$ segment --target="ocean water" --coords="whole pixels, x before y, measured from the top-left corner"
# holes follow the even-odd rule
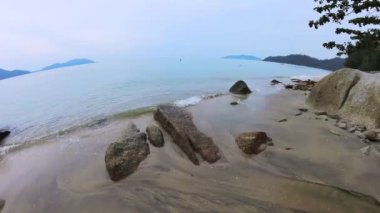
[[[42,72],[13,78],[0,81],[0,89],[2,93],[0,108],[0,128],[8,128],[13,132],[5,144],[9,146],[33,140],[71,128],[107,118],[111,116],[136,111],[164,103],[173,103],[183,106],[200,102],[204,96],[228,92],[229,87],[238,80],[243,80],[247,82],[255,94],[266,95],[276,92],[282,87],[271,87],[269,83],[274,78],[287,82],[291,77],[307,78],[324,76],[330,72],[323,70],[268,62],[218,59],[185,59],[161,58],[145,60],[126,59],[115,61],[98,61],[97,63]]]

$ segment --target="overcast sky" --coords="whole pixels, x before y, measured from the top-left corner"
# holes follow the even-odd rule
[[[55,62],[61,62],[73,58],[84,57],[100,61],[122,56],[133,57],[219,57],[231,54],[248,54],[264,57],[271,55],[284,55],[292,53],[302,53],[321,58],[334,57],[335,51],[326,50],[321,46],[324,41],[335,39],[333,26],[315,30],[308,27],[308,21],[318,16],[312,9],[315,4],[313,0],[170,0],[65,0],[2,0],[0,15],[0,67],[8,69],[36,69]]]

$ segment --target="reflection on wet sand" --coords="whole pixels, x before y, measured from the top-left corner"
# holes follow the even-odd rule
[[[380,176],[379,156],[363,156],[359,151],[363,146],[357,138],[350,134],[342,131],[340,136],[329,134],[328,130],[334,127],[332,121],[315,120],[312,112],[298,116],[294,116],[298,108],[304,107],[304,96],[292,91],[264,98],[252,95],[235,107],[229,104],[235,97],[226,96],[204,101],[197,105],[189,108],[194,117],[194,121],[200,130],[212,137],[221,152],[222,158],[213,165],[203,161],[200,166],[194,166],[164,132],[165,146],[161,148],[150,147],[151,153],[134,174],[119,182],[112,182],[107,174],[104,162],[104,156],[107,146],[118,138],[125,127],[132,120],[141,130],[154,121],[151,113],[128,119],[117,119],[103,125],[80,129],[63,135],[49,138],[49,142],[37,145],[7,154],[0,162],[0,198],[7,200],[3,212],[244,212],[379,212],[380,185],[377,183]],[[265,131],[273,138],[274,146],[268,148],[259,155],[250,156],[242,154],[234,140],[235,136],[244,131]],[[282,123],[275,122],[282,117],[287,117],[289,121]]]

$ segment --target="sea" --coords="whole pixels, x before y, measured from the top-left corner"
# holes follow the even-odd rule
[[[114,117],[138,115],[153,110],[158,104],[175,104],[179,106],[187,106],[196,104],[205,99],[218,94],[227,94],[230,87],[238,80],[244,80],[253,91],[253,95],[267,96],[277,92],[283,88],[281,85],[271,86],[270,81],[274,79],[285,82],[289,82],[291,78],[305,79],[316,79],[327,75],[330,71],[299,66],[260,61],[221,59],[217,58],[201,59],[158,58],[141,60],[126,58],[110,61],[96,61],[96,63],[57,69],[6,79],[0,81],[1,100],[0,109],[0,128],[10,129],[12,133],[0,149],[0,154],[4,154],[9,150],[22,144],[35,141],[48,136],[61,133],[74,128],[84,127],[101,122]]]

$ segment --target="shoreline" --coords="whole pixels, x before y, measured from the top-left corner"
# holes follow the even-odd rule
[[[278,93],[264,97],[254,93],[242,100],[239,96],[227,95],[203,101],[187,108],[193,115],[196,126],[212,138],[221,151],[222,158],[213,165],[202,161],[200,166],[194,166],[164,131],[165,145],[162,149],[151,146],[151,153],[134,174],[119,182],[115,183],[108,178],[104,163],[104,154],[107,146],[116,140],[128,123],[132,121],[142,130],[151,123],[155,123],[151,112],[139,116],[118,119],[98,125],[69,132],[59,137],[48,138],[46,142],[5,154],[0,161],[0,196],[7,201],[3,212],[68,212],[88,211],[97,212],[128,210],[132,212],[141,211],[195,211],[199,210],[212,211],[222,210],[249,212],[256,210],[267,212],[287,212],[293,210],[338,212],[348,210],[352,212],[359,212],[364,209],[375,212],[379,208],[378,204],[368,201],[367,197],[361,194],[350,194],[351,190],[370,195],[376,199],[380,199],[380,186],[376,184],[380,174],[380,166],[376,162],[379,156],[375,155],[364,156],[359,150],[364,146],[357,137],[334,126],[334,120],[316,120],[311,108],[305,105],[305,92],[282,90]],[[234,136],[245,131],[266,131],[273,140],[274,145],[258,155],[248,156],[241,152],[234,141]],[[310,111],[300,116],[294,116],[302,106]],[[340,136],[329,133],[330,128],[339,132]],[[229,102],[238,100],[240,104],[232,107]],[[276,120],[286,117],[288,122],[280,123]]]

